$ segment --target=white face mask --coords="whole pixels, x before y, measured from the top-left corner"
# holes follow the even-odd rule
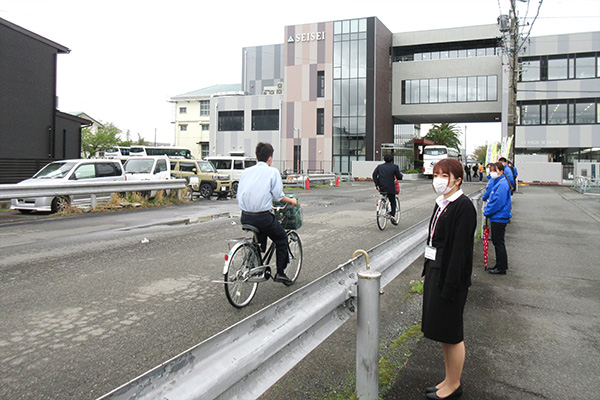
[[[441,178],[434,178],[432,183],[434,191],[439,195],[447,194],[448,193],[453,189],[455,185],[451,187],[449,187],[449,179]]]
[[[487,176],[488,175],[490,175],[490,171],[491,173],[490,169],[486,169]]]
[[[498,177],[498,173],[496,172],[492,172],[491,171],[490,176],[492,179],[496,179]]]

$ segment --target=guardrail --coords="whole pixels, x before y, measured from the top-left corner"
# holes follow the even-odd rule
[[[319,184],[326,184],[335,183],[338,175],[332,173],[328,174],[311,174],[287,175],[283,181],[284,185],[300,185],[305,187],[307,178],[309,179],[310,185]]]
[[[188,400],[195,399],[254,399],[261,395],[351,317],[356,309],[356,300],[358,275],[366,267],[365,256],[360,256],[340,265],[332,271],[232,326],[105,395],[97,400],[136,399],[166,399]],[[370,270],[381,274],[380,283],[382,289],[423,254],[429,219],[425,219],[368,251]],[[478,211],[481,191],[470,197]]]
[[[8,200],[16,198],[25,198],[51,196],[82,195],[90,195],[120,192],[145,191],[162,190],[171,190],[182,189],[186,187],[186,179],[169,179],[171,180],[153,181],[125,181],[103,182],[76,182],[59,185],[52,183],[35,185],[15,184],[6,184],[0,185],[0,200]]]

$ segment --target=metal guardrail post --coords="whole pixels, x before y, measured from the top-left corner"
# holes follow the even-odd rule
[[[365,254],[367,269],[358,273],[357,336],[356,363],[356,394],[360,400],[377,400],[379,396],[378,388],[379,374],[379,349],[380,327],[380,286],[381,272],[370,270],[367,252],[363,250],[358,250],[353,254],[353,258],[358,253]]]

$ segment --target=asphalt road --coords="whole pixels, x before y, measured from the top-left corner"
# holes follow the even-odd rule
[[[71,217],[38,216],[30,219],[17,217],[6,211],[0,213],[0,321],[0,359],[3,369],[0,379],[0,399],[94,399],[189,348],[285,295],[292,289],[271,282],[261,285],[253,302],[244,310],[236,310],[227,303],[222,286],[210,281],[222,279],[223,256],[228,250],[226,239],[242,237],[236,200],[202,200],[191,205],[103,214],[88,214]],[[357,248],[368,249],[428,216],[433,206],[434,195],[429,182],[406,182],[402,184],[402,221],[399,227],[389,226],[383,233],[377,229],[374,216],[377,194],[370,182],[351,182],[338,187],[328,187],[297,191],[303,210],[304,224],[300,231],[305,253],[304,265],[298,284],[304,285],[346,261]],[[333,372],[332,385],[344,379],[345,371]],[[479,185],[464,186],[467,192],[479,189]]]

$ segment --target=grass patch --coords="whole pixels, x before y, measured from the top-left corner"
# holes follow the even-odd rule
[[[379,382],[380,394],[383,394],[391,389],[397,378],[399,372],[408,362],[412,353],[409,348],[413,342],[417,342],[422,338],[421,327],[420,323],[412,326],[407,329],[397,338],[388,345],[384,344],[380,345],[381,356],[379,362]]]
[[[422,280],[411,280],[410,283],[409,293],[421,294],[423,293],[424,285],[424,280],[420,279]]]

